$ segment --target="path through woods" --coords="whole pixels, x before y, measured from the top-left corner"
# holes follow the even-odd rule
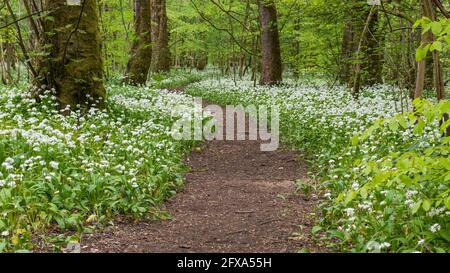
[[[172,217],[172,220],[158,221],[144,221],[133,223],[122,221],[100,233],[83,235],[81,246],[83,252],[296,252],[303,249],[316,252],[321,251],[311,239],[310,232],[312,227],[317,198],[306,199],[295,191],[295,180],[300,179],[307,180],[305,163],[298,160],[296,152],[280,149],[274,152],[260,152],[261,141],[212,141],[204,144],[201,150],[193,152],[186,162],[190,166],[191,172],[185,174],[186,182],[185,189],[165,203],[165,207]]]

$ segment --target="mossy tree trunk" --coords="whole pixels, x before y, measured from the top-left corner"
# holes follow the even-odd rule
[[[146,83],[151,63],[152,57],[151,23],[151,0],[135,0],[134,5],[135,20],[134,25],[136,37],[133,42],[130,59],[127,66],[127,72],[126,79],[127,83],[135,85],[142,85]]]
[[[104,106],[104,101],[106,93],[103,83],[103,65],[101,57],[101,44],[98,26],[98,13],[97,0],[82,0],[79,5],[68,5],[66,0],[44,0],[44,9],[50,11],[44,23],[45,34],[43,38],[43,46],[46,50],[47,56],[42,59],[39,65],[39,74],[36,83],[56,90],[57,98],[61,108],[69,106],[73,109],[86,105],[91,106],[95,104],[100,107]]]
[[[152,0],[152,43],[153,47],[152,60],[152,64],[151,68],[153,72],[168,72],[170,69],[170,58],[169,43],[168,20],[166,10],[166,0]]]
[[[282,79],[282,70],[281,53],[279,37],[277,11],[275,4],[273,0],[260,0],[258,1],[261,29],[261,43],[262,57],[261,64],[262,68],[260,82],[261,85],[272,85],[281,83]]]

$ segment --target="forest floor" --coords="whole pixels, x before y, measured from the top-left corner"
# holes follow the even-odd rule
[[[143,220],[136,222],[130,222],[124,219],[98,233],[83,235],[81,241],[81,252],[168,252],[172,253],[211,252],[293,252],[302,251],[320,252],[324,250],[315,244],[311,236],[311,229],[313,225],[318,201],[315,195],[308,199],[296,190],[295,180],[308,181],[306,164],[300,160],[296,152],[284,149],[271,152],[260,152],[261,141],[214,141],[207,142],[185,160],[190,169],[185,175],[186,184],[184,190],[166,202],[164,208],[170,215],[169,220]]]

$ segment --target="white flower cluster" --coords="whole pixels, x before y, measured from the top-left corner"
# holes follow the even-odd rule
[[[280,119],[281,137],[285,143],[296,147],[303,152],[315,156],[314,162],[318,168],[316,175],[323,178],[328,191],[324,196],[329,204],[327,218],[331,228],[345,233],[346,238],[352,237],[357,245],[357,250],[383,252],[392,246],[388,243],[378,243],[379,241],[403,238],[405,233],[414,232],[417,237],[421,236],[421,231],[411,228],[420,224],[439,236],[441,228],[448,231],[447,225],[443,225],[450,214],[447,203],[442,202],[448,192],[448,182],[442,181],[447,175],[442,165],[448,166],[448,139],[445,147],[440,148],[443,143],[439,120],[425,121],[423,130],[416,130],[414,122],[404,125],[391,123],[380,126],[376,129],[370,128],[375,124],[379,124],[380,120],[395,120],[400,114],[412,111],[413,102],[405,95],[405,91],[393,86],[379,85],[363,89],[357,98],[352,97],[351,90],[343,86],[330,87],[321,81],[307,82],[285,81],[285,85],[270,87],[255,86],[252,81],[208,80],[190,85],[189,94],[202,97],[210,101],[221,104],[264,105],[276,105],[281,112]],[[427,250],[428,242],[441,242],[427,236],[422,243],[408,247],[409,240],[401,240],[405,245],[395,244],[395,251]],[[421,158],[423,154],[436,156],[436,160]],[[338,198],[338,202],[331,200],[331,196]],[[395,175],[403,170],[405,174]],[[363,140],[361,134],[367,134]],[[368,183],[374,184],[371,189]],[[433,202],[440,198],[440,202]]]
[[[107,109],[80,106],[71,111],[59,110],[54,91],[42,87],[37,90],[40,94],[38,103],[24,88],[0,87],[0,191],[8,192],[0,202],[0,214],[7,214],[0,226],[0,231],[3,237],[13,233],[14,229],[21,227],[38,226],[47,226],[58,217],[58,224],[64,226],[67,221],[74,223],[77,218],[97,214],[98,218],[117,212],[143,215],[155,205],[171,195],[181,182],[182,161],[193,142],[173,140],[171,127],[179,116],[191,121],[204,120],[202,111],[190,96],[182,94],[172,94],[166,91],[135,87],[111,85],[107,87],[108,93]],[[28,211],[38,212],[39,217],[23,216]],[[9,213],[12,203],[18,209],[13,213]],[[41,221],[45,223],[32,223],[28,221]],[[45,216],[50,211],[53,216]],[[0,246],[4,239],[0,237]]]

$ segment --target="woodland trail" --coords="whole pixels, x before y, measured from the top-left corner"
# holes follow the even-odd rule
[[[320,248],[315,245],[310,236],[314,220],[314,214],[317,203],[317,198],[306,199],[295,190],[295,180],[300,179],[307,181],[305,163],[298,160],[297,152],[280,149],[273,152],[260,152],[261,141],[210,141],[197,151],[193,152],[186,161],[191,171],[185,174],[186,182],[184,190],[165,203],[165,209],[171,214],[171,219],[159,221],[146,220],[134,223],[122,220],[100,233],[83,235],[81,242],[82,252],[166,252],[174,253],[223,252],[250,252],[254,253],[273,252],[277,253],[294,252],[304,249],[314,252],[321,252]]]

